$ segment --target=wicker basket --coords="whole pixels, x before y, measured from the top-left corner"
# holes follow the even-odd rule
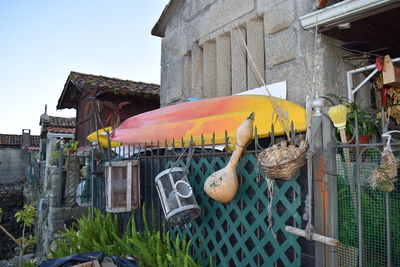
[[[258,161],[260,168],[264,171],[268,178],[275,179],[279,179],[290,180],[293,176],[306,162],[305,156],[307,149],[307,145],[305,141],[302,141],[299,147],[293,146],[287,146],[286,141],[282,141],[280,145],[275,145],[260,152],[258,156]]]

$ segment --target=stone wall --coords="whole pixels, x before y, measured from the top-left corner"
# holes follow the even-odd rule
[[[16,223],[14,216],[15,212],[21,210],[23,206],[23,183],[13,183],[11,184],[4,184],[0,186],[0,207],[3,211],[3,215],[0,224],[8,230],[14,237],[19,238],[22,232],[22,224]],[[0,259],[8,259],[15,255],[14,249],[17,245],[2,231],[0,229]]]
[[[161,105],[163,106],[186,101],[188,97],[206,98],[233,94],[264,85],[257,74],[257,70],[267,84],[283,81],[287,81],[288,99],[305,105],[305,96],[313,88],[323,94],[328,92],[345,93],[346,87],[346,69],[351,68],[343,63],[341,50],[331,45],[335,40],[322,36],[315,37],[315,31],[306,31],[301,27],[298,17],[313,11],[314,0],[201,0],[181,1],[181,2],[168,24],[162,42],[161,77]],[[243,43],[247,45],[251,58],[246,52]]]
[[[78,206],[74,203],[75,197],[65,199],[68,200],[73,200],[72,203],[61,203],[62,206],[58,206],[57,200],[60,195],[65,195],[65,193],[61,191],[61,181],[59,167],[51,165],[49,160],[49,165],[46,165],[44,161],[41,162],[46,166],[41,174],[41,179],[43,179],[42,190],[42,195],[38,205],[39,214],[35,231],[35,234],[38,241],[36,252],[48,256],[50,255],[50,249],[55,249],[54,242],[60,235],[60,231],[64,231],[64,222],[68,219],[72,218],[77,219],[81,218],[83,214],[87,214],[89,206]],[[79,161],[74,164],[65,164],[66,169],[70,166],[68,170],[76,168],[79,170]]]
[[[20,148],[0,148],[0,184],[14,183],[25,180],[27,175],[28,161],[28,151]]]

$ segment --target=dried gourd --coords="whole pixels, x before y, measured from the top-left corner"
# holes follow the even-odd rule
[[[204,186],[204,190],[209,197],[213,199],[222,203],[226,203],[232,200],[235,196],[237,192],[238,188],[238,180],[236,172],[236,167],[240,157],[245,147],[250,141],[253,135],[253,131],[254,111],[248,118],[241,123],[237,130],[236,135],[236,142],[235,149],[227,165],[222,169],[211,174],[206,180]]]

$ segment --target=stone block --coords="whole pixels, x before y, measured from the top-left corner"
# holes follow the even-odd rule
[[[260,16],[266,13],[271,12],[273,8],[283,3],[288,1],[292,2],[295,0],[257,0],[257,10]]]
[[[231,68],[232,74],[232,94],[238,93],[247,90],[247,66],[246,51],[241,37],[245,38],[246,34],[246,29],[242,28],[239,30],[235,28],[231,33],[231,60],[232,64]]]
[[[293,27],[292,27],[273,35],[269,35],[265,37],[265,42],[266,64],[268,66],[275,66],[295,59],[297,55],[297,51],[298,43],[297,33]]]
[[[178,57],[180,57],[187,53],[191,48],[187,38],[190,38],[186,30],[186,26],[182,25],[170,33],[162,39],[161,44],[162,51],[161,56],[161,66],[167,65],[173,61]]]
[[[227,1],[216,1],[215,4],[211,5],[208,10],[201,19],[196,24],[192,24],[193,27],[198,27],[199,31],[200,37],[201,38],[223,27],[227,24],[232,22],[248,13],[252,12],[255,8],[255,0],[231,0]]]
[[[246,25],[247,34],[246,35],[247,41],[247,45],[249,53],[247,59],[247,89],[251,89],[259,87],[264,84],[263,78],[264,68],[264,58],[265,60],[264,51],[264,44],[263,23],[261,19],[254,19],[247,22]]]
[[[296,10],[296,17],[298,18],[309,13],[316,11],[316,8],[315,8],[317,1],[313,0],[291,0],[295,2]]]
[[[191,62],[192,62],[191,85],[192,90],[191,93],[191,97],[197,97],[202,98],[203,76],[203,49],[197,44],[199,43],[194,43],[193,46],[192,53],[191,51],[192,58]]]
[[[162,66],[161,77],[160,99],[162,107],[179,101],[183,94],[183,58],[179,57],[174,61]],[[178,101],[175,100],[178,99]]]
[[[189,21],[203,13],[206,9],[208,9],[210,5],[214,4],[217,0],[204,0],[200,1],[196,0],[186,0],[183,9],[184,21]]]
[[[222,96],[231,95],[231,50],[230,35],[223,35],[216,38],[216,46],[217,76],[216,86],[217,88],[217,96]]]
[[[283,81],[287,81],[287,90],[288,94],[287,99],[303,105],[305,104],[306,98],[307,93],[311,90],[309,76],[309,69],[304,59],[298,59],[293,61],[267,68],[266,73],[266,83],[269,84],[278,82]]]
[[[272,9],[264,14],[264,24],[265,34],[271,35],[281,31],[290,27],[294,23],[295,19],[295,10],[293,1],[285,1],[275,6],[270,8]]]
[[[192,83],[191,75],[192,77],[192,58],[191,53],[189,53],[183,57],[183,94],[185,98],[186,98],[190,97],[191,93]]]
[[[215,41],[212,41],[204,43],[203,48],[203,94],[204,98],[211,98],[216,96],[217,95],[216,86],[216,69],[217,65],[216,58],[216,43]]]

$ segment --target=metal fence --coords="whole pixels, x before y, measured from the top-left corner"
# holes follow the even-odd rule
[[[349,143],[337,143],[335,147],[336,153],[338,208],[338,229],[339,239],[342,244],[338,251],[338,260],[339,266],[400,266],[400,193],[398,189],[400,185],[398,181],[394,184],[396,189],[390,193],[372,189],[370,178],[374,170],[380,163],[382,151],[387,144],[386,139],[374,143],[360,144],[358,136],[358,130],[355,128],[355,135]],[[394,139],[391,146],[396,156],[399,156],[400,143]],[[382,132],[386,131],[388,125],[382,124]]]
[[[141,177],[141,202],[146,204],[149,219],[151,210],[149,203],[153,203],[155,214],[156,224],[160,226],[164,220],[164,216],[155,186],[154,179],[160,172],[174,165],[188,168],[188,177],[198,203],[202,210],[201,216],[196,220],[182,226],[169,227],[172,239],[178,234],[187,236],[192,242],[192,256],[204,266],[212,259],[214,266],[314,266],[314,243],[284,231],[285,224],[301,228],[305,228],[305,223],[302,219],[304,208],[303,204],[307,193],[307,179],[304,169],[288,181],[276,180],[274,187],[275,194],[273,199],[271,212],[274,223],[272,229],[268,228],[268,208],[269,201],[266,182],[262,172],[258,169],[256,156],[262,149],[274,143],[274,138],[260,140],[256,139],[244,153],[237,168],[239,183],[239,190],[236,196],[231,202],[224,204],[214,201],[207,196],[202,189],[206,178],[213,172],[222,168],[227,164],[231,153],[224,151],[218,151],[214,145],[207,148],[203,145],[196,148],[193,155],[189,156],[185,145],[182,140],[182,146],[178,147],[166,144],[162,147],[158,144],[152,144],[144,146],[129,146],[115,150],[118,160],[133,158],[138,159],[140,163]],[[127,221],[130,214],[119,214],[120,219]],[[135,212],[136,222],[140,224],[140,211]]]

